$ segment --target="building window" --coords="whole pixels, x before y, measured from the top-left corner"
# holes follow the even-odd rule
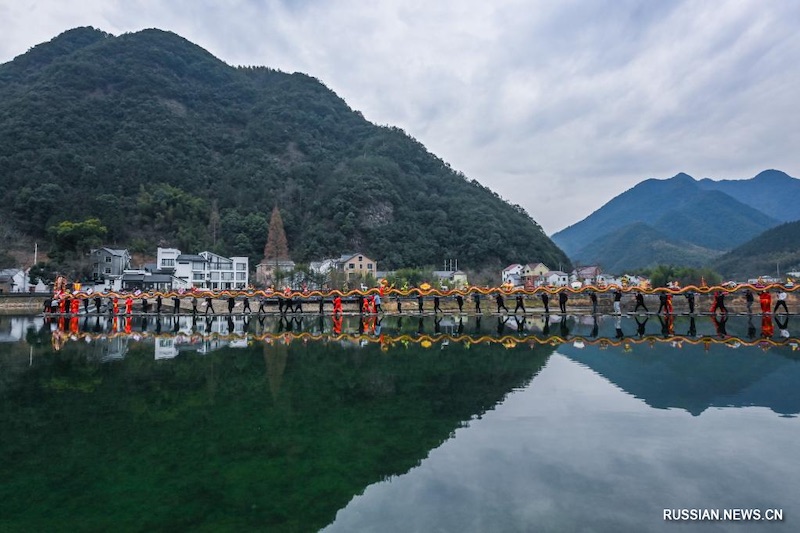
[[[359,262],[363,261],[363,256],[359,256],[358,259]]]
[[[111,263],[112,261],[112,260],[111,256],[106,256],[105,258],[105,262],[107,263]]]
[[[372,263],[368,263],[367,265],[367,269],[369,270],[373,270],[373,265]]]
[[[107,274],[111,274],[111,269],[110,267],[106,267],[104,270],[104,273]]]
[[[246,265],[243,263],[236,263],[236,270],[238,271],[242,271],[246,270]]]
[[[246,276],[245,273],[241,272],[237,272],[236,277],[237,280],[242,281],[246,280]]]
[[[175,265],[175,260],[173,259],[162,259],[162,266],[165,267],[170,267]]]
[[[355,269],[355,265],[354,263],[350,263],[349,265],[349,269]]]

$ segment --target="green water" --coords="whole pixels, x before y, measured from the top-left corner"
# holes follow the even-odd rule
[[[34,317],[2,318],[0,329],[0,531],[498,531],[659,531],[798,530],[800,471],[795,458],[800,431],[800,352],[787,324],[762,328],[761,318],[732,317],[722,328],[708,317],[664,323],[652,316],[643,326],[632,318],[526,318],[425,317],[345,318],[340,324],[327,317],[310,316],[288,320],[229,318],[192,322],[191,317],[106,320],[92,317],[49,323]],[[663,508],[781,508],[782,522],[664,522]]]

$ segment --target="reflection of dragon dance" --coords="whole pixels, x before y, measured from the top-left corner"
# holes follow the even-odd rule
[[[67,326],[61,318],[57,329],[52,332],[52,345],[58,352],[67,341],[94,342],[123,337],[130,337],[137,341],[149,339],[187,339],[191,342],[207,341],[211,340],[259,342],[288,345],[296,341],[306,343],[310,341],[329,342],[347,342],[363,346],[373,344],[380,345],[383,350],[411,345],[418,345],[424,348],[439,346],[442,350],[452,343],[460,343],[467,347],[474,345],[496,345],[509,349],[526,346],[532,349],[536,346],[557,346],[563,344],[572,344],[577,347],[596,346],[601,348],[620,347],[630,351],[634,345],[646,345],[652,347],[658,344],[668,344],[679,350],[684,344],[701,346],[723,345],[733,349],[745,346],[755,346],[764,350],[779,346],[789,346],[793,351],[800,350],[800,338],[784,338],[777,340],[771,338],[772,324],[763,324],[761,339],[747,340],[736,337],[717,338],[710,336],[697,337],[678,335],[648,335],[643,337],[618,339],[577,336],[565,337],[557,335],[507,335],[503,336],[479,335],[423,334],[419,335],[378,333],[374,324],[368,324],[363,333],[341,333],[341,319],[334,319],[332,333],[290,332],[255,334],[241,334],[199,333],[174,335],[144,332],[132,332],[130,318],[125,319],[123,331],[117,331],[116,317],[112,333],[78,332],[76,322]]]

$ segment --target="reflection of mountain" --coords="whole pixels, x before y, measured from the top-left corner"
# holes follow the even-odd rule
[[[237,350],[226,348],[203,355],[182,354],[172,359],[154,360],[151,345],[131,341],[125,359],[102,365],[86,343],[70,342],[59,352],[43,357],[4,389],[0,402],[0,451],[4,464],[0,498],[1,522],[13,530],[50,530],[88,524],[94,529],[160,529],[317,530],[332,521],[336,512],[371,483],[409,471],[471,418],[493,408],[509,392],[528,383],[542,367],[552,349],[547,347],[453,344],[426,349],[418,344],[383,346],[371,343],[356,349],[333,342],[298,342],[265,351],[261,341]],[[276,351],[286,350],[285,359],[275,359]]]
[[[800,360],[784,357],[776,348],[763,352],[752,349],[737,350],[720,348],[707,353],[702,345],[691,345],[686,342],[680,350],[666,344],[656,343],[651,346],[638,345],[629,353],[620,348],[604,350],[591,346],[579,349],[567,344],[558,347],[558,352],[585,365],[626,391],[656,408],[681,408],[697,416],[710,407],[725,407],[762,406],[780,414],[800,414],[800,391],[796,385],[800,380]]]

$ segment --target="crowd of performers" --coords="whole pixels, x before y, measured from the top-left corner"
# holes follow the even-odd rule
[[[620,314],[623,297],[633,295],[635,304],[632,313],[650,313],[645,301],[645,294],[657,294],[659,299],[657,314],[674,314],[673,297],[679,295],[685,297],[689,314],[695,314],[696,299],[699,294],[712,295],[710,314],[727,313],[725,299],[728,294],[743,290],[748,314],[752,313],[757,293],[762,314],[783,312],[788,314],[787,292],[797,289],[793,284],[789,287],[778,284],[763,286],[750,285],[703,287],[690,286],[681,288],[674,284],[658,289],[619,286],[601,287],[590,286],[577,289],[569,287],[539,287],[535,289],[515,289],[510,287],[488,288],[472,287],[462,290],[436,290],[424,285],[418,288],[399,290],[382,283],[378,287],[364,291],[295,291],[288,287],[281,291],[272,290],[218,291],[199,290],[160,292],[107,292],[99,293],[81,289],[76,283],[70,291],[61,277],[56,282],[53,297],[44,303],[44,312],[73,315],[105,312],[115,315],[130,315],[134,313],[134,303],[138,304],[137,312],[158,314],[170,311],[175,314],[180,313],[184,304],[191,305],[191,314],[216,314],[214,300],[227,301],[227,313],[232,314],[241,301],[240,313],[269,313],[269,307],[277,304],[277,313],[303,313],[303,304],[317,308],[320,314],[325,312],[327,304],[331,304],[333,314],[344,312],[344,304],[348,303],[348,310],[368,314],[383,313],[386,300],[392,299],[398,313],[403,313],[403,304],[416,303],[416,312],[444,313],[441,307],[442,297],[454,301],[459,313],[464,312],[466,298],[471,299],[475,314],[483,314],[482,302],[484,298],[492,299],[497,313],[526,314],[526,297],[539,297],[545,313],[550,313],[550,298],[557,299],[560,313],[566,314],[570,295],[588,295],[592,315],[598,313],[598,294],[610,293],[614,314]],[[514,310],[510,311],[505,302],[507,297],[515,300]],[[257,298],[258,307],[254,312],[250,299]],[[772,308],[772,291],[776,292],[775,303]],[[432,302],[433,306],[426,309],[425,302]]]

